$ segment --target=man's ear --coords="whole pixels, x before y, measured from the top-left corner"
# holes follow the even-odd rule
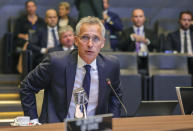
[[[74,37],[75,41],[75,44],[78,48],[78,37],[76,36]]]
[[[104,39],[101,45],[101,48],[103,48],[106,40]]]

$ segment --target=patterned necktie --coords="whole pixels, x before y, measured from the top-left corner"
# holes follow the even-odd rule
[[[136,52],[139,52],[140,50],[140,42],[136,42]],[[140,35],[140,28],[137,28],[137,35]]]
[[[184,53],[187,53],[187,34],[185,30],[184,33]]]
[[[54,40],[54,47],[58,45],[58,41],[56,37],[55,30],[56,29],[52,29],[52,33]]]
[[[84,76],[83,83],[83,87],[86,93],[88,98],[89,98],[90,87],[91,79],[90,72],[91,66],[89,65],[85,65],[84,67],[86,71],[85,78]]]

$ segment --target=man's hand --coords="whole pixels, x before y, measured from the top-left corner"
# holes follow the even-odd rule
[[[135,40],[137,42],[141,42],[147,44],[148,42],[148,40],[143,36],[138,35],[136,34],[132,34],[132,36]]]

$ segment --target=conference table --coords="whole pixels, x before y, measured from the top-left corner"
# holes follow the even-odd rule
[[[157,116],[139,117],[119,118],[113,118],[113,131],[157,131],[193,131],[193,115],[175,115],[173,116]],[[0,127],[0,131],[64,131],[65,127],[65,124],[63,123],[55,123],[51,124],[44,124],[40,126],[28,127]]]

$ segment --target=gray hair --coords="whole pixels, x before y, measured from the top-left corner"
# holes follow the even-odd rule
[[[72,31],[74,34],[73,28],[69,25],[65,25],[67,26],[64,26],[60,28],[59,29],[58,33],[60,36],[63,32],[64,33],[68,31]]]
[[[105,28],[103,24],[99,18],[91,16],[87,16],[87,17],[82,18],[78,23],[76,26],[76,35],[79,35],[81,26],[84,24],[91,24],[89,25],[93,24],[96,24],[100,26],[102,30],[101,33],[104,39],[105,37]]]

